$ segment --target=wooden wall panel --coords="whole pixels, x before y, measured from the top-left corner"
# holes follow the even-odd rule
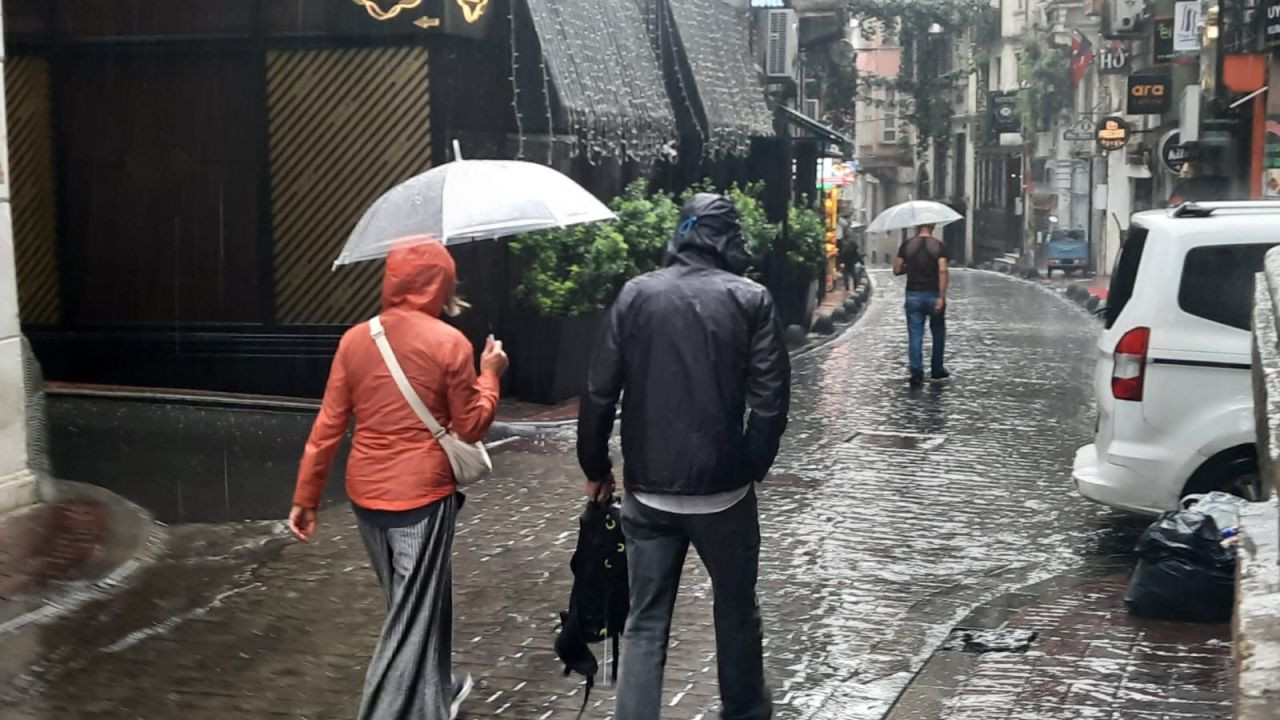
[[[6,98],[8,110],[12,214],[15,257],[21,318],[24,324],[53,325],[60,321],[60,301],[57,247],[57,217],[48,61],[40,57],[11,57],[4,65]]]
[[[61,262],[65,267],[64,303],[68,321],[79,325],[141,325],[195,323],[261,323],[269,320],[269,247],[263,238],[265,115],[262,105],[262,60],[259,54],[238,49],[152,48],[142,52],[75,52],[64,57],[68,68],[57,84],[58,131],[64,160]]]
[[[364,263],[331,271],[331,264],[364,210],[386,190],[431,166],[430,91],[426,48],[399,48],[292,50],[269,51],[267,62],[276,321],[287,324],[350,324],[366,318],[379,308],[381,264]]]

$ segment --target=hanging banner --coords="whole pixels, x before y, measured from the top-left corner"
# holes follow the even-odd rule
[[[996,133],[1021,133],[1021,120],[1018,110],[1017,94],[1013,92],[990,93],[988,102],[992,125]]]
[[[1158,65],[1171,64],[1176,58],[1176,53],[1174,49],[1174,18],[1157,18],[1152,21],[1153,35],[1153,48],[1152,63]]]
[[[1201,39],[1200,35],[1201,7],[1199,0],[1181,0],[1175,3],[1173,50],[1175,54],[1196,54],[1200,52]]]

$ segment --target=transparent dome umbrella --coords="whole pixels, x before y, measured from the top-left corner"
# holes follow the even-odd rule
[[[874,233],[913,228],[922,225],[931,225],[942,226],[962,219],[963,217],[949,207],[938,202],[922,200],[913,200],[890,207],[877,216],[866,230],[870,233]]]
[[[352,232],[333,266],[384,257],[401,238],[428,235],[447,245],[616,218],[606,206],[570,178],[546,166],[522,161],[458,159],[427,171],[392,188],[370,206]]]

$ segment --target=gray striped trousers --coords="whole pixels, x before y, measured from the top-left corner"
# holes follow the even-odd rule
[[[357,515],[357,521],[373,567],[388,598],[388,613],[377,648],[368,668],[359,715],[362,720],[449,720],[452,697],[451,653],[452,647],[452,577],[451,551],[459,502],[456,494],[434,504],[421,522],[402,528],[383,528],[371,525]]]

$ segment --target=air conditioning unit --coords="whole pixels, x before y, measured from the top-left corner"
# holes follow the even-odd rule
[[[806,99],[804,102],[803,111],[805,115],[816,120],[820,118],[820,101],[817,99]]]
[[[763,41],[763,64],[766,76],[771,79],[789,79],[794,77],[796,60],[798,51],[798,23],[796,11],[789,9],[772,9],[761,12],[762,29],[760,36]]]
[[[1103,0],[1103,20],[1102,35],[1107,38],[1120,38],[1132,36],[1141,32],[1144,21],[1147,17],[1147,3],[1143,0]]]

